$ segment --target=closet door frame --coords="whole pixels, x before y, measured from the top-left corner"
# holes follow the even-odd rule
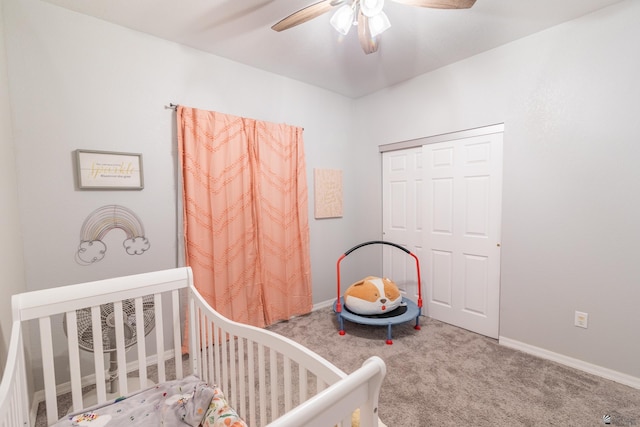
[[[479,128],[379,146],[382,158],[383,200],[383,239],[394,242],[414,252],[420,259],[424,300],[423,315],[495,338],[499,335],[500,258],[502,175],[502,148],[504,125],[498,124]],[[414,300],[418,294],[411,263],[386,248],[383,252],[383,275],[399,282],[405,296]],[[441,222],[443,218],[452,226],[446,231]],[[449,160],[462,169],[455,173]],[[451,210],[444,205],[448,196],[451,200]],[[443,192],[448,187],[451,193]],[[470,207],[479,212],[469,211]]]

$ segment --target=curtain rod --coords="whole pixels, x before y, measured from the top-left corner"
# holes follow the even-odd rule
[[[179,104],[175,104],[171,103],[167,106],[168,105],[165,105],[165,109],[171,109],[175,111],[177,111],[177,109],[179,106]],[[302,127],[303,132],[304,131],[304,127]]]

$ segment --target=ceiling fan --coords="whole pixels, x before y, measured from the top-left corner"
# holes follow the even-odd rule
[[[312,4],[297,11],[282,19],[270,28],[279,32],[291,28],[315,18],[337,7],[336,11],[330,21],[332,25],[339,33],[346,35],[352,26],[357,26],[359,39],[362,48],[365,53],[369,54],[377,51],[379,44],[379,35],[390,27],[390,23],[383,11],[384,0],[323,0]],[[443,9],[467,9],[472,7],[476,0],[391,0],[397,3],[413,6]]]

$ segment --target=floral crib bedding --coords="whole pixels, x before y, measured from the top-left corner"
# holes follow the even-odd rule
[[[210,427],[247,427],[246,424],[228,404],[222,392],[218,387],[210,385],[194,376],[190,376],[183,379],[166,382],[109,402],[86,409],[81,412],[68,415],[58,421],[54,427],[86,427],[164,426],[171,427],[175,426]]]

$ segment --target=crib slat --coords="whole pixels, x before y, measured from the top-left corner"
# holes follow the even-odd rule
[[[205,352],[204,347],[206,340],[205,332],[203,331],[204,327],[203,320],[203,313],[202,308],[198,305],[197,312],[197,323],[196,328],[198,336],[197,338],[199,343],[197,348],[198,350],[196,355],[194,356],[196,360],[198,367],[199,376],[202,380],[206,374],[205,369],[205,365],[203,360]]]
[[[206,368],[207,360],[208,360],[207,355],[207,326],[206,317],[204,313],[200,310],[200,334],[199,334],[202,343],[200,347],[200,354],[199,358],[200,364],[200,378],[204,381],[208,381],[208,373]]]
[[[181,347],[182,343],[181,336],[180,309],[180,304],[179,291],[174,289],[171,293],[172,303],[173,330],[174,334],[173,338],[174,342],[174,359],[175,363],[176,379],[180,379],[183,378],[183,372]]]
[[[228,396],[229,392],[228,382],[229,380],[228,350],[227,349],[228,334],[223,330],[221,330],[222,334],[221,339],[222,339],[221,346],[221,359],[222,379],[222,383],[220,385],[225,396]]]
[[[156,345],[157,365],[158,381],[161,383],[166,381],[164,340],[164,328],[162,298],[162,294],[154,294],[154,312],[156,336]]]
[[[100,306],[93,306],[91,308],[92,328],[94,352],[94,363],[96,382],[97,403],[102,403],[106,401],[105,382],[105,371],[103,350],[104,350],[102,338],[101,317],[101,311]]]
[[[45,393],[47,416],[48,423],[51,424],[58,420],[58,415],[56,399],[55,372],[54,367],[52,338],[51,331],[51,323],[49,317],[44,317],[39,319],[41,347],[42,345],[43,373],[45,388]]]
[[[270,364],[270,370],[271,410],[271,420],[277,419],[279,415],[278,404],[278,396],[279,392],[277,358],[276,350],[274,348],[270,348],[270,356],[269,360]]]
[[[18,401],[19,397],[17,392],[11,393],[11,399],[12,401],[10,405],[9,412],[9,416],[6,418],[9,418],[9,424],[3,423],[4,426],[10,427],[14,425],[19,425],[20,419],[20,414],[18,405]],[[24,424],[26,425],[26,419]]]
[[[291,365],[291,361],[289,357],[283,356],[284,359],[283,364],[284,388],[284,394],[285,412],[290,411],[293,406],[292,403],[292,384]]]
[[[267,405],[266,390],[265,382],[266,384],[266,362],[264,350],[264,346],[260,343],[258,346],[259,379],[259,386],[260,418],[260,425],[267,425],[266,409]]]
[[[205,315],[204,310],[200,306],[198,313],[198,327],[199,331],[198,335],[199,343],[199,351],[196,357],[197,357],[198,361],[200,376],[206,375],[206,365],[207,361],[206,352],[206,333],[204,321]]]
[[[221,365],[220,342],[221,341],[220,334],[220,330],[214,323],[214,345],[213,349],[214,353],[215,375],[215,380],[218,386],[222,387],[221,380]]]
[[[299,402],[303,402],[307,400],[308,392],[308,380],[307,371],[302,365],[298,365],[299,375]]]
[[[239,380],[240,413],[246,414],[246,399],[243,397],[246,396],[245,377],[246,377],[245,366],[245,360],[244,339],[240,338],[238,340],[238,354],[239,370],[238,374]]]
[[[235,354],[236,356],[235,347],[235,336],[228,335],[229,347],[229,357],[230,375],[230,379],[229,392],[231,396],[230,402],[232,407],[237,407],[237,384],[236,367]]]
[[[143,301],[142,297],[135,298],[136,328],[138,356],[139,382],[139,388],[142,389],[147,386],[147,375],[146,352],[146,344],[144,326]]]
[[[255,379],[255,372],[254,349],[254,342],[247,339],[248,356],[247,354],[248,365],[249,403],[249,425],[257,425],[256,414],[256,400]]]
[[[29,402],[27,397],[28,391],[25,360],[24,345],[23,337],[21,332],[13,332],[14,327],[12,330],[12,337],[14,333],[18,333],[19,337],[18,339],[17,362],[16,364],[17,368],[16,376],[17,374],[17,386],[15,391],[16,413],[16,418],[18,421],[17,425],[27,425],[28,421],[26,418],[28,418],[29,410],[28,406]],[[21,331],[21,327],[19,325],[17,330]],[[11,357],[10,353],[8,361]]]
[[[189,302],[189,345],[190,349],[189,354],[190,354],[189,361],[189,369],[193,375],[200,375],[200,370],[195,360],[197,354],[198,348],[198,314],[195,301],[192,298]]]
[[[213,328],[214,330],[214,325],[212,321],[208,319],[207,322],[207,337],[209,345],[208,348],[208,367],[207,369],[211,384],[218,380],[216,379],[214,372],[214,333]]]
[[[75,311],[70,311],[65,314],[66,318],[67,338],[68,344],[70,375],[72,392],[72,403],[74,411],[78,411],[83,408],[82,395],[80,363],[77,329],[77,316]]]
[[[202,376],[202,368],[201,347],[202,343],[201,342],[200,321],[201,311],[199,307],[194,308],[193,328],[194,333],[193,337],[196,345],[193,352],[193,364],[195,371],[194,373],[198,376]]]
[[[122,301],[116,301],[114,304],[114,314],[116,338],[116,353],[118,368],[117,372],[118,378],[118,389],[120,394],[123,395],[128,393],[128,389],[126,365],[125,340],[123,318],[123,306]]]

